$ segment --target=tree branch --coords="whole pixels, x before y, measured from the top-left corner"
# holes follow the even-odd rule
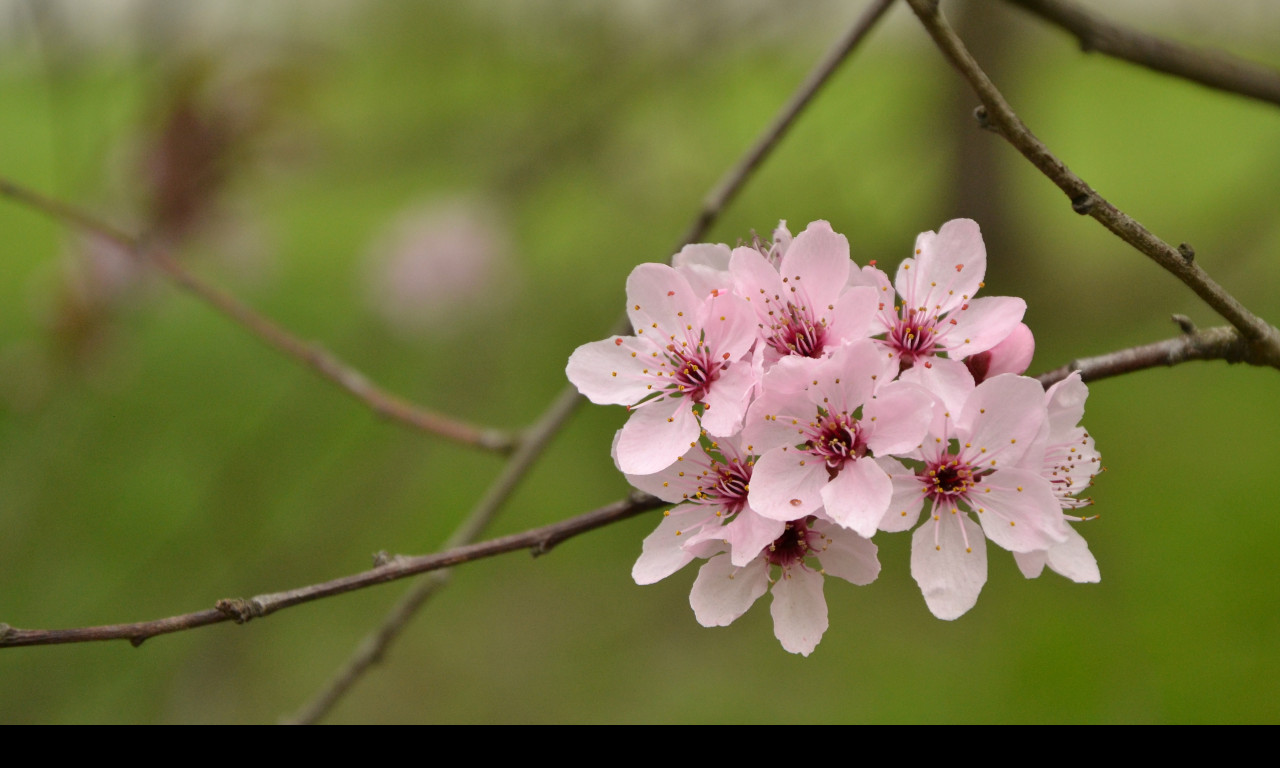
[[[1116,24],[1065,0],[1006,0],[1075,35],[1083,51],[1094,51],[1143,66],[1153,70],[1199,83],[1208,87],[1280,105],[1280,71],[1215,50],[1197,48]]]
[[[681,245],[700,241],[722,211],[738,193],[756,169],[783,138],[799,116],[836,71],[851,55],[892,5],[895,0],[874,0],[849,30],[812,70],[745,154],[723,176],[704,199],[701,210],[682,238]]]
[[[312,724],[321,720],[365,672],[382,659],[387,649],[405,628],[416,613],[436,592],[448,583],[453,571],[446,569],[433,572],[406,592],[377,627],[364,638],[350,657],[315,696],[284,722],[291,724]],[[530,430],[484,497],[444,544],[446,550],[467,544],[475,540],[490,522],[570,415],[583,400],[573,387],[567,387]]]
[[[1229,363],[1246,363],[1254,365],[1270,365],[1270,362],[1256,360],[1256,349],[1235,330],[1227,325],[1198,331],[1194,330],[1179,337],[1113,352],[1095,357],[1081,358],[1035,377],[1047,388],[1078,370],[1084,381],[1089,382],[1156,367],[1169,367],[1193,360],[1224,360]]]
[[[1252,313],[1213,280],[1195,263],[1193,250],[1187,244],[1175,249],[1110,203],[1071,170],[1031,133],[970,54],[938,9],[936,0],[907,0],[937,46],[969,83],[983,104],[976,115],[982,124],[1000,134],[1067,195],[1077,213],[1090,215],[1110,231],[1176,276],[1212,308],[1235,327],[1253,348],[1253,357],[1263,363],[1280,369],[1280,331]]]
[[[0,648],[9,647],[62,644],[125,639],[137,646],[151,637],[231,621],[240,624],[297,605],[517,550],[528,549],[536,556],[548,552],[560,543],[580,534],[668,504],[657,498],[638,492],[625,499],[569,519],[523,532],[422,556],[394,556],[370,570],[291,590],[243,599],[239,598],[218,600],[213,609],[142,622],[58,630],[20,629],[0,623]]]
[[[366,405],[378,416],[464,444],[505,454],[515,448],[516,438],[502,431],[478,427],[419,407],[382,389],[318,344],[303,341],[227,293],[207,283],[189,271],[164,250],[147,245],[140,239],[95,218],[78,209],[20,186],[0,177],[0,194],[113,243],[128,251],[137,260],[151,263],[172,281],[236,323],[270,347],[304,365]]]

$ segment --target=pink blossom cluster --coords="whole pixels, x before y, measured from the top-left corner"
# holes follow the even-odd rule
[[[1098,582],[1098,565],[1067,513],[1091,502],[1078,497],[1101,467],[1092,439],[1079,424],[1088,390],[1076,374],[1045,390],[1036,380],[1022,376],[1035,348],[1021,298],[975,296],[983,285],[987,254],[976,222],[959,218],[918,236],[913,255],[900,264],[894,281],[872,264],[860,268],[851,260],[847,239],[819,220],[793,238],[782,222],[770,245],[688,245],[668,265],[640,264],[627,279],[628,314],[636,333],[581,345],[569,359],[567,377],[593,403],[626,405],[631,414],[613,442],[614,461],[634,486],[674,505],[645,543],[632,575],[639,584],[656,583],[696,558],[704,560],[689,598],[698,621],[707,627],[729,625],[771,587],[775,634],[787,651],[809,655],[828,627],[824,574],[865,586],[880,574],[874,534],[912,529],[911,570],[933,615],[953,620],[972,608],[987,577],[986,539],[1010,551],[1028,579],[1048,568],[1077,582]]]

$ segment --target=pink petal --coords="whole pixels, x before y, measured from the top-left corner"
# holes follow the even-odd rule
[[[863,411],[862,425],[867,429],[866,437],[869,448],[878,456],[904,453],[918,448],[929,430],[933,413],[933,401],[928,392],[911,384],[899,382],[892,382],[879,389],[875,398],[866,404]]]
[[[727,626],[748,610],[751,606],[768,589],[767,564],[763,559],[758,558],[745,568],[734,567],[728,557],[717,556],[712,558],[701,568],[690,593],[690,603],[700,624],[707,627],[716,626]]]
[[[880,530],[888,532],[896,532],[908,530],[916,524],[924,507],[923,487],[913,471],[893,459],[880,458],[876,461],[889,476],[892,484],[893,491],[888,510],[880,522]]]
[[[829,305],[834,305],[840,293],[846,286],[851,266],[848,242],[844,236],[834,232],[826,221],[815,221],[795,237],[783,256],[778,270],[789,292],[791,288],[797,289],[792,295],[802,299],[791,303],[809,305],[818,315]]]
[[[820,492],[829,480],[824,461],[795,451],[778,448],[765,453],[755,464],[747,503],[759,514],[772,519],[786,521],[794,520],[814,512],[824,503]]]
[[[580,392],[595,404],[633,405],[651,394],[650,379],[643,374],[644,360],[648,359],[652,349],[650,345],[630,336],[614,336],[604,340],[589,343],[578,347],[570,357],[565,374]]]
[[[825,574],[837,577],[859,586],[871,584],[878,576],[881,568],[878,559],[878,549],[872,541],[853,532],[835,528],[829,528],[823,531],[829,540],[826,548],[820,555],[823,570]]]
[[[916,243],[916,263],[911,270],[900,270],[899,276],[898,289],[910,307],[917,308],[923,307],[940,315],[972,298],[978,290],[985,274],[986,252],[977,223],[968,219],[955,219],[945,223],[937,233],[925,232],[918,236]]]
[[[970,506],[977,515],[988,538],[1003,548],[1016,552],[1027,552],[1046,549],[1066,540],[1069,529],[1063,521],[1060,505],[1048,482],[1034,472],[1021,469],[1007,468],[982,479],[971,494]]]
[[[949,313],[943,321],[942,328],[947,332],[941,341],[951,359],[961,359],[990,349],[1008,338],[1020,324],[1026,310],[1026,305],[1023,299],[1012,297],[986,297],[972,300]],[[955,325],[949,324],[954,319]]]
[[[785,650],[807,656],[814,650],[828,626],[828,614],[823,592],[823,576],[800,566],[783,569],[781,577],[773,587],[773,598],[771,608],[775,634]]]
[[[653,343],[662,345],[673,335],[684,339],[683,319],[693,320],[704,298],[691,287],[687,279],[673,268],[664,264],[646,263],[637,266],[627,278],[628,315],[638,335],[650,339]]]
[[[712,436],[727,436],[740,432],[750,398],[758,382],[754,371],[747,361],[740,361],[731,365],[721,373],[719,378],[703,398],[706,407],[701,420],[702,425]]]
[[[1066,378],[1052,385],[1046,392],[1046,400],[1051,429],[1051,442],[1061,442],[1063,436],[1070,434],[1083,418],[1085,402],[1088,395],[1088,387],[1083,382],[1079,372],[1074,372]]]
[[[730,248],[725,244],[689,244],[673,257],[672,264],[689,282],[697,295],[704,297],[717,290],[732,290],[732,279],[729,274]]]
[[[827,310],[824,306],[818,314],[829,318],[828,329],[829,338],[839,343],[857,340],[882,332],[881,328],[872,329],[872,323],[878,313],[879,291],[869,287],[853,287],[846,290],[836,302],[834,310]]]
[[[700,426],[686,398],[677,397],[646,404],[634,411],[622,429],[616,443],[616,456],[618,468],[626,474],[649,475],[667,468],[692,447],[700,437]]]
[[[981,528],[964,514],[943,513],[945,519],[928,522],[916,530],[912,538],[911,571],[931,612],[940,619],[955,620],[974,606],[987,577],[987,563],[985,541]]]
[[[971,443],[974,451],[986,449],[982,456],[983,464],[996,460],[1000,463],[991,467],[1015,464],[1024,456],[1037,436],[1046,417],[1043,387],[1034,379],[1006,374],[986,380],[976,388],[968,399],[958,422],[958,429],[968,433],[967,442]]]
[[[964,363],[977,382],[1006,373],[1023,374],[1031,364],[1035,348],[1034,335],[1024,323],[1018,323],[1008,337],[987,351],[966,358]]]
[[[733,566],[744,567],[760,556],[763,550],[784,533],[787,522],[766,518],[749,509],[744,509],[728,524],[719,528],[719,533],[730,545],[730,555]]]
[[[889,508],[893,487],[888,475],[870,458],[862,458],[847,464],[841,469],[838,475],[821,489],[821,496],[827,515],[832,521],[869,539],[874,534]]]

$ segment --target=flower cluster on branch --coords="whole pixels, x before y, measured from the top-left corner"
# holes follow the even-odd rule
[[[1082,537],[1069,524],[1100,464],[1092,438],[1079,426],[1088,389],[1076,374],[1046,390],[1023,374],[1035,350],[1032,333],[1022,321],[1026,302],[1012,297],[977,297],[986,269],[986,250],[977,223],[959,218],[918,236],[913,255],[902,262],[893,281],[872,262],[861,269],[850,258],[848,240],[820,220],[793,237],[782,222],[768,244],[686,246],[669,265],[640,264],[627,279],[628,314],[636,333],[582,345],[570,356],[566,375],[593,403],[625,405],[632,414],[613,442],[613,457],[632,485],[674,505],[645,543],[632,575],[641,584],[657,582],[696,559],[704,559],[689,600],[703,626],[727,626],[771,589],[775,633],[787,651],[809,655],[828,626],[823,575],[866,586],[880,574],[874,534],[913,529],[911,569],[929,608],[938,618],[955,619],[972,608],[987,577],[986,538],[1012,553],[1028,578],[1047,567],[1079,583],[1099,580],[1097,564]]]

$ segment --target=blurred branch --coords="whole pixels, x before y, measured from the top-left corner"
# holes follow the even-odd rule
[[[849,57],[895,0],[874,0],[844,36],[814,68],[782,107],[756,141],[722,177],[704,199],[701,208],[681,238],[676,250],[703,237],[723,211],[785,135],[823,86]],[[378,628],[365,637],[353,654],[316,696],[285,722],[309,725],[324,717],[360,676],[379,660],[416,612],[434,593],[448,582],[448,571],[441,571],[416,586],[395,605]],[[469,519],[481,519],[487,523],[527,471],[568,414],[581,400],[574,387],[567,387],[528,434],[528,445],[522,445]],[[625,316],[616,324],[615,333],[625,333],[631,329]],[[483,523],[471,535],[477,535]],[[461,527],[451,542],[463,531]],[[555,416],[564,409],[563,417]]]
[[[1077,213],[1090,215],[1109,230],[1176,276],[1221,316],[1231,323],[1252,348],[1251,356],[1260,363],[1280,368],[1280,331],[1252,313],[1213,280],[1195,262],[1193,249],[1185,244],[1175,249],[1109,202],[1074,173],[1031,133],[976,62],[939,11],[935,0],[907,0],[937,46],[969,83],[983,103],[976,114],[982,125],[999,133],[1067,195]]]
[[[433,572],[418,583],[400,599],[375,630],[368,634],[345,663],[313,698],[284,722],[292,724],[312,724],[324,717],[365,671],[382,659],[388,647],[405,628],[421,606],[449,581],[452,571],[446,569]],[[540,456],[547,445],[582,400],[574,388],[568,386],[557,398],[536,424],[529,429],[517,449],[483,498],[444,544],[445,549],[466,545],[475,540],[509,498],[521,480]]]
[[[681,240],[681,245],[700,241],[724,208],[736,195],[757,168],[781,140],[795,121],[840,66],[854,51],[893,4],[894,0],[874,0],[845,35],[814,68],[753,144],[734,166],[728,170],[703,201],[701,210]]]
[[[59,630],[19,629],[0,623],[0,647],[47,645],[126,639],[136,647],[151,637],[229,621],[240,624],[291,607],[404,578],[526,548],[535,556],[545,554],[562,542],[581,534],[665,505],[661,499],[638,492],[625,499],[572,518],[523,532],[422,556],[393,556],[371,570],[296,589],[243,599],[239,598],[218,600],[215,608],[151,621]]]
[[[318,344],[303,341],[227,293],[207,283],[189,271],[164,250],[150,246],[142,240],[95,218],[78,209],[0,178],[0,194],[66,223],[108,240],[125,249],[137,259],[150,262],[174,282],[235,322],[272,348],[308,367],[365,404],[379,416],[465,444],[501,453],[510,452],[515,446],[515,438],[501,431],[478,427],[419,407],[382,389]]]
[[[1083,51],[1095,51],[1167,74],[1193,81],[1209,87],[1280,105],[1280,72],[1217,50],[1196,48],[1113,23],[1073,3],[1062,0],[1006,0],[1075,35]]]
[[[1041,374],[1035,378],[1046,388],[1064,379],[1073,372],[1080,371],[1083,381],[1089,382],[1156,367],[1169,367],[1193,360],[1224,360],[1229,363],[1246,363],[1254,365],[1273,365],[1269,361],[1257,359],[1255,347],[1245,340],[1236,329],[1226,326],[1191,331],[1182,336],[1132,348],[1124,349],[1098,356],[1076,359],[1061,367]]]

